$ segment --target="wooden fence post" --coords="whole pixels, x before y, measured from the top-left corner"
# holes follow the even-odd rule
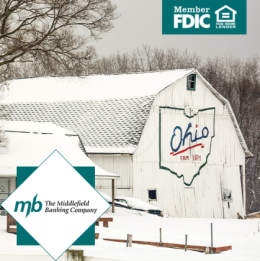
[[[112,213],[115,213],[114,205],[114,201],[115,195],[114,196],[115,187],[115,183],[114,185],[115,181],[116,180],[112,179]]]
[[[7,231],[9,234],[9,230],[10,218],[9,214],[7,212]]]
[[[211,222],[211,254],[213,254],[213,225]]]
[[[160,246],[162,246],[162,228],[160,228]]]
[[[129,247],[132,247],[132,235],[129,235]]]
[[[187,250],[187,237],[189,236],[185,235],[185,253]]]

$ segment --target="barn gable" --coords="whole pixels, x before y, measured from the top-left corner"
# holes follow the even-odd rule
[[[133,155],[133,197],[138,198],[156,206],[163,208],[164,212],[174,217],[189,217],[236,218],[238,212],[244,215],[245,205],[245,152],[244,141],[239,140],[238,130],[235,126],[234,118],[231,117],[233,113],[228,102],[218,95],[197,71],[193,71],[196,75],[185,76],[162,90],[155,97],[137,149]],[[226,191],[230,195],[229,200],[225,200]],[[189,85],[189,80],[197,83]],[[150,191],[154,195],[151,202]]]

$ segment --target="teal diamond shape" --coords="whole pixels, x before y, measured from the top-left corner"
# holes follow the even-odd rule
[[[17,245],[22,246],[33,246],[40,245],[21,225],[17,222]],[[95,245],[95,223],[94,223],[71,245],[77,246],[82,245],[80,246],[87,245]],[[94,189],[95,187],[95,168],[93,167],[73,167]],[[30,175],[34,174],[32,173],[39,167],[17,167],[17,189]]]

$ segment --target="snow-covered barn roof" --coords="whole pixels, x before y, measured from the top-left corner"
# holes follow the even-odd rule
[[[122,75],[96,75],[85,77],[49,77],[31,78],[15,80],[10,81],[10,94],[4,101],[5,103],[32,102],[42,102],[81,101],[105,100],[114,99],[124,99],[136,97],[142,97],[155,95],[167,86],[173,83],[187,74],[192,73],[192,68],[187,70],[177,70],[148,73],[120,74]]]
[[[5,176],[16,176],[17,170],[17,166],[39,166],[53,151],[57,150],[74,166],[95,166],[95,175],[96,179],[118,179],[120,176],[106,171],[96,165],[87,157],[78,146],[79,141],[77,136],[67,136],[62,133],[61,128],[49,123],[35,123],[25,124],[21,122],[12,123],[6,122],[4,127],[8,138],[8,147],[0,147],[0,175]],[[28,130],[36,129],[40,130],[41,126],[47,134],[43,134],[28,132]],[[59,131],[54,134],[50,134],[55,129]]]
[[[56,134],[73,135],[77,135],[76,133],[67,129],[58,126],[52,123],[48,122],[40,122],[20,121],[5,121],[4,124],[4,130],[7,132],[16,132],[27,133],[31,133],[38,134],[36,133],[43,134]]]
[[[242,145],[248,157],[253,155],[248,150],[231,108],[228,101],[215,91],[209,83],[194,69],[183,69],[177,70],[143,73],[139,73],[116,75],[96,75],[85,77],[48,77],[21,79],[10,81],[10,93],[7,98],[3,101],[10,110],[9,114],[5,116],[7,120],[45,122],[51,122],[61,127],[66,128],[78,134],[81,138],[87,152],[90,153],[121,153],[132,154],[135,150],[139,142],[142,132],[150,111],[154,99],[158,93],[170,85],[187,75],[196,72],[215,96],[228,106],[230,114]]]

